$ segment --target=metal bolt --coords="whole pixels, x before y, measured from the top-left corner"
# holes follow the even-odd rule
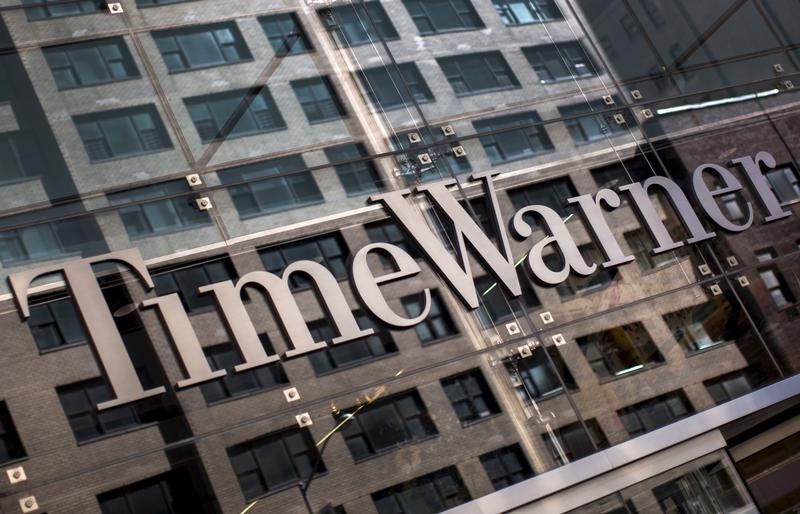
[[[291,402],[296,401],[300,399],[300,396],[298,390],[294,387],[286,389],[283,392],[287,402]]]
[[[553,341],[556,346],[561,346],[565,344],[566,344],[566,340],[562,334],[557,334],[551,337]]]
[[[119,14],[124,13],[124,10],[121,3],[109,3],[108,6],[109,12],[112,14]]]
[[[466,152],[464,148],[462,146],[458,145],[453,147],[452,148],[453,155],[457,157],[461,157],[466,156]]]
[[[509,335],[514,335],[520,333],[520,329],[519,325],[515,322],[510,322],[505,325],[505,327]]]
[[[649,119],[654,117],[654,114],[651,109],[642,109],[641,113],[642,115],[645,119]]]
[[[548,324],[554,322],[554,319],[552,315],[549,311],[545,312],[540,313],[540,318],[542,319],[543,323]]]
[[[636,100],[640,100],[643,99],[643,95],[640,90],[636,89],[630,91],[631,97]]]
[[[613,97],[610,95],[604,95],[602,98],[605,104],[608,105],[614,105],[615,103]]]
[[[705,276],[713,274],[710,268],[707,264],[702,264],[698,266],[698,269],[701,274]]]
[[[441,127],[442,133],[446,136],[450,136],[455,135],[455,131],[453,127],[450,125],[446,125]]]

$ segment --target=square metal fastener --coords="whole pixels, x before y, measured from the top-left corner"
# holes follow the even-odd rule
[[[532,352],[531,348],[527,345],[522,345],[517,348],[518,352],[521,357],[526,358],[532,356]]]
[[[726,259],[727,264],[731,267],[734,267],[738,265],[738,259],[734,256],[728,256]]]
[[[613,97],[610,95],[604,95],[602,98],[605,104],[608,105],[614,105],[615,103]]]
[[[452,148],[453,155],[457,157],[461,157],[466,156],[466,152],[463,146],[458,145],[453,147]]]
[[[282,391],[288,403],[289,402],[293,402],[301,399],[298,391],[296,387],[286,389]]]
[[[505,327],[509,335],[515,335],[521,332],[519,325],[515,322],[510,322],[505,325]]]
[[[714,296],[721,295],[722,291],[721,287],[717,284],[712,284],[709,289]]]
[[[412,132],[407,135],[409,142],[413,143],[417,143],[421,141],[421,138],[418,132]]]
[[[190,187],[195,187],[203,184],[201,177],[199,174],[190,174],[185,177]]]
[[[213,207],[210,198],[206,197],[202,197],[195,200],[195,204],[198,209],[202,211],[210,210]]]
[[[548,324],[554,322],[554,319],[552,315],[549,311],[544,312],[540,313],[540,318],[542,319],[543,323]]]
[[[108,3],[107,5],[110,13],[113,14],[119,14],[124,13],[124,8],[123,10],[122,4],[117,2],[118,3]]]
[[[699,272],[704,276],[713,274],[710,268],[707,264],[702,264],[698,266],[698,268]]]
[[[649,119],[654,117],[654,114],[652,110],[650,109],[642,109],[641,112],[642,116],[646,119]]]
[[[745,287],[746,287],[750,285],[749,279],[745,276],[743,275],[736,278],[740,286]]]
[[[309,413],[307,412],[295,416],[296,421],[299,427],[306,427],[312,425],[313,421]]]
[[[619,113],[614,115],[614,120],[618,125],[622,125],[626,123],[626,121],[624,115]]]
[[[38,511],[39,507],[35,496],[28,496],[19,500],[19,504],[21,509],[23,513],[28,513]]]
[[[429,154],[428,153],[418,154],[418,159],[420,163],[425,164],[431,164],[432,160]]]
[[[6,471],[10,484],[14,484],[28,480],[23,466],[19,466],[17,467],[8,469]]]
[[[445,125],[441,127],[442,133],[446,136],[450,136],[455,135],[455,131],[453,127],[450,125]]]
[[[794,89],[795,86],[791,80],[786,80],[781,83],[784,89],[789,90]]]
[[[630,91],[631,97],[636,100],[640,100],[644,98],[640,90],[636,89]]]
[[[561,346],[565,344],[566,344],[566,340],[562,334],[557,334],[552,336],[553,341],[556,346]]]
[[[777,63],[773,65],[773,70],[777,73],[781,73],[785,70],[784,69],[781,63]]]

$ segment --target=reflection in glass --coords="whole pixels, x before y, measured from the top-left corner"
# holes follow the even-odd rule
[[[664,362],[664,358],[655,345],[642,324],[638,322],[609,329],[601,332],[579,337],[576,340],[591,367],[600,378],[618,377],[643,368],[647,366]]]

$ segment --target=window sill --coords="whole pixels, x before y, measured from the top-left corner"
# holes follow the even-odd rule
[[[253,397],[265,392],[274,391],[291,383],[288,380],[287,382],[281,383],[251,391],[237,395],[210,402],[205,401],[208,408],[228,403],[247,398]],[[277,361],[263,366],[266,367],[279,362]],[[205,383],[210,383],[214,381],[210,381]],[[223,377],[219,377],[221,380]],[[197,384],[200,386],[203,384]]]
[[[486,29],[486,25],[478,27],[466,27],[454,29],[444,30],[439,30],[431,32],[419,32],[420,37],[427,37],[440,35],[453,34],[468,32],[484,30]]]
[[[354,458],[353,460],[354,464],[361,464],[368,461],[379,458],[399,449],[435,439],[440,436],[437,432],[436,434],[429,435],[421,438],[403,442],[383,449],[368,456],[358,459]]]
[[[353,48],[373,44],[380,44],[381,41],[398,41],[401,39],[399,35],[389,37],[379,35],[374,38],[367,40],[353,43],[342,40],[341,42],[337,37],[337,46],[341,49]],[[334,26],[332,32],[336,32],[339,28]]]
[[[124,78],[104,81],[87,84],[82,84],[74,86],[66,87],[58,87],[58,92],[69,92],[69,91],[86,89],[92,87],[100,86],[117,83],[123,82],[127,82],[142,79],[141,75],[137,75]]]
[[[71,252],[67,253],[46,256],[29,259],[18,260],[10,262],[3,261],[2,263],[3,267],[8,268],[23,266],[40,263],[48,263],[63,259],[70,259],[83,256],[81,252]],[[46,222],[41,223],[45,224]]]
[[[348,114],[344,113],[336,117],[327,118],[313,121],[309,120],[309,126],[323,125],[324,124],[344,120],[349,118]]]
[[[27,461],[31,458],[30,457],[26,455],[26,456],[18,458],[3,462],[0,462],[0,467],[7,468],[5,467],[10,467]]]
[[[414,99],[414,102],[395,104],[388,106],[378,104],[377,106],[373,103],[371,104],[372,110],[372,114],[380,115],[382,112],[386,112],[412,107],[416,104],[416,105],[420,105],[432,103],[436,102],[435,98],[431,99],[427,99],[423,100]]]
[[[132,242],[137,241],[142,241],[147,239],[180,233],[202,228],[207,228],[214,225],[209,216],[209,221],[204,223],[198,224],[160,232],[156,232],[140,235],[131,235],[128,233],[129,240]]]
[[[234,61],[200,66],[177,70],[169,70],[168,73],[170,75],[179,75],[192,72],[222,67],[232,66],[234,65],[254,62],[254,58],[250,57],[252,58]]]
[[[110,158],[95,160],[89,159],[89,164],[95,165],[108,163],[134,158],[142,157],[152,155],[174,150],[174,147],[170,141],[170,146],[165,148],[144,152],[110,157]]]
[[[691,350],[686,349],[686,353],[689,357],[709,352],[720,347],[727,346],[731,344],[735,343],[735,341],[718,341],[709,346],[701,349]]]
[[[79,13],[57,16],[50,16],[39,18],[33,18],[27,17],[27,11],[26,16],[28,22],[32,22],[50,21],[59,20],[67,18],[73,18],[82,16],[86,16],[102,14],[109,14],[103,10],[96,10],[98,11],[84,12]],[[35,8],[33,7],[29,7],[30,9]],[[23,8],[24,10],[24,3]]]
[[[89,344],[88,340],[76,342],[45,349],[39,349],[39,355],[45,355],[55,353],[72,348],[83,346]]]
[[[246,499],[247,503],[252,503],[256,501],[265,499],[273,495],[301,486],[306,478],[299,478],[283,486],[277,486],[275,489],[267,491],[259,495],[247,498]],[[328,474],[328,470],[319,472],[313,474],[313,479],[315,480]],[[320,466],[324,463],[320,462]]]
[[[659,362],[657,363],[652,363],[646,364],[637,370],[622,374],[609,377],[601,378],[599,381],[600,385],[604,385],[610,383],[630,377],[641,373],[647,371],[661,367],[666,365],[666,362]]]
[[[149,422],[151,423],[142,424],[127,428],[122,430],[116,431],[99,436],[77,442],[77,446],[79,447],[103,441],[117,437],[130,434],[138,431],[157,426],[159,422]]]
[[[522,85],[514,85],[510,86],[505,86],[474,91],[462,93],[455,93],[456,98],[461,98],[477,96],[484,94],[494,93],[499,92],[511,90],[517,90],[522,89]]]
[[[322,200],[304,203],[295,205],[287,208],[271,211],[266,212],[262,211],[260,212],[242,215],[243,214],[239,214],[239,218],[241,221],[245,221],[271,215],[283,213],[296,209],[312,206],[325,204],[326,202],[323,198]]]
[[[508,24],[504,23],[504,26],[511,28],[516,27],[521,27],[535,25],[540,25],[557,22],[564,21],[564,18],[554,18],[550,19],[535,21],[518,23]]]
[[[516,157],[495,162],[489,162],[493,166],[499,166],[516,162],[537,157],[551,153],[556,149],[552,148],[543,151],[527,155]],[[482,134],[475,134],[480,138]]]
[[[574,80],[593,78],[599,76],[592,74],[585,75],[571,76],[559,79],[551,80],[541,80],[538,82],[542,85],[559,84],[559,83],[570,82]]]
[[[223,143],[227,141],[262,135],[275,132],[285,131],[287,128],[284,121],[282,126],[263,130],[251,131],[245,133],[235,134],[229,134],[222,138],[216,137],[206,140],[201,140],[202,145],[209,145],[215,143]]]
[[[350,370],[357,367],[384,360],[391,358],[400,354],[399,350],[382,355],[368,358],[341,366],[330,370],[318,373],[315,370],[315,377],[323,377],[333,375],[341,371]],[[332,347],[336,345],[328,345]],[[341,343],[343,344],[348,344],[349,343]],[[355,342],[354,340],[349,342]]]
[[[467,421],[466,422],[462,421],[461,424],[462,430],[482,423],[489,420],[497,418],[503,415],[503,411],[499,411],[501,412],[494,413],[475,420]]]
[[[427,342],[423,342],[420,340],[421,345],[423,348],[436,345],[442,343],[456,339],[461,336],[460,332],[455,334],[443,337],[444,338],[437,339]],[[420,338],[417,336],[418,340]]]
[[[561,387],[557,389],[549,392],[545,394],[531,397],[534,402],[546,401],[557,397],[563,394],[567,391]],[[524,398],[524,402],[527,407],[532,405],[531,399],[525,394]],[[569,387],[569,386],[565,389],[572,391],[577,390],[577,387]],[[519,388],[524,394],[525,390],[520,386]]]

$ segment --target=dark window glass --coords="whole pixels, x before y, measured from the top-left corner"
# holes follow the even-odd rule
[[[379,1],[368,1],[370,2],[336,5],[331,9],[318,11],[325,25],[333,34],[340,46],[346,47],[379,42],[381,38],[386,40],[397,39],[398,35],[383,7]]]
[[[324,152],[329,162],[334,163],[334,169],[345,190],[349,196],[361,195],[376,192],[383,189],[384,185],[372,161],[365,158],[369,155],[362,144],[347,144],[334,147],[325,148]]]
[[[711,347],[729,341],[733,341],[746,330],[744,321],[738,308],[734,307],[730,302],[724,300],[720,297],[716,297],[701,304],[664,314],[664,319],[672,332],[675,341],[679,343],[688,351],[696,351]]]
[[[462,424],[466,424],[499,413],[500,409],[483,375],[479,369],[475,369],[440,381],[444,390]]]
[[[687,397],[680,389],[621,409],[618,413],[628,433],[633,437],[659,428],[693,414],[694,410]]]
[[[70,425],[77,441],[81,442],[112,433],[128,429],[142,424],[139,414],[132,404],[101,411],[97,411],[97,404],[113,399],[110,389],[101,378],[97,378],[57,388],[57,393]]]
[[[627,132],[628,124],[635,124],[635,117],[627,110],[619,112],[608,112],[600,114],[590,114],[583,116],[578,115],[595,111],[601,111],[610,107],[602,100],[566,106],[558,107],[559,112],[562,117],[573,117],[564,121],[574,142],[580,144],[602,139],[609,135],[615,135]],[[619,124],[613,117],[617,114],[624,116],[626,123]]]
[[[129,236],[133,239],[159,234],[181,231],[211,224],[211,219],[207,212],[199,210],[193,205],[194,199],[185,180],[177,180],[109,194],[108,197],[111,204],[116,205],[140,202],[136,205],[124,206],[117,209]],[[185,193],[181,196],[165,199],[160,198]]]
[[[0,134],[0,161],[3,165],[0,169],[0,183],[14,181],[25,178],[29,174],[26,168],[25,150],[26,146],[20,132],[6,132]]]
[[[263,86],[256,94],[249,90],[240,90],[188,98],[184,102],[203,143],[207,143],[217,139],[223,139],[264,133],[286,129],[285,122],[267,87]]]
[[[376,332],[368,337],[340,344],[331,344],[332,339],[338,335],[327,319],[320,320],[307,324],[314,341],[328,341],[328,346],[324,349],[310,354],[309,359],[316,374],[319,375],[333,371],[362,364],[379,357],[392,354],[398,351],[390,333],[376,325],[370,318],[362,313],[354,313],[360,327],[366,329],[371,328]]]
[[[284,211],[325,201],[311,172],[306,169],[306,164],[301,155],[293,155],[225,170],[219,173],[221,184],[237,184],[227,187],[240,218],[245,218]]]
[[[617,162],[598,168],[592,169],[591,174],[598,188],[602,188],[618,190],[618,187],[624,185],[634,182],[641,182],[656,174],[644,159],[631,159],[621,162]],[[621,199],[626,202],[626,195],[622,194]]]
[[[437,471],[379,491],[372,494],[372,499],[379,514],[434,514],[456,506],[471,500],[470,494],[463,482],[455,465]]]
[[[716,462],[701,467],[653,488],[652,493],[658,503],[661,512],[734,512],[744,507],[746,503],[726,466],[721,462]]]
[[[664,359],[641,323],[637,322],[577,338],[577,342],[590,365],[597,375],[602,378],[621,376],[649,365],[664,362]]]
[[[483,23],[469,0],[402,0],[421,34],[432,34],[442,32],[483,28]]]
[[[558,378],[559,374],[566,386],[571,389],[575,387],[575,382],[559,353],[554,347],[546,350],[553,362],[552,364],[541,348],[536,348],[530,357],[505,362],[511,381],[523,403],[529,404],[533,401],[561,393],[563,389]]]
[[[480,298],[481,304],[477,312],[483,326],[490,327],[497,323],[507,321],[521,315],[524,309],[533,309],[542,306],[521,266],[517,266],[517,272],[523,293],[521,297],[515,298],[505,292],[503,287],[491,275],[478,278],[475,283]]]
[[[598,450],[608,448],[609,444],[604,433],[595,419],[589,419],[585,421],[588,434],[580,423],[576,422],[554,430],[557,440],[557,445],[549,434],[542,434],[542,437],[550,450],[553,458],[559,466],[587,456],[595,452],[593,441]]]
[[[480,460],[495,490],[499,490],[534,476],[533,471],[524,454],[521,448],[517,443],[513,445],[486,453],[480,456]]]
[[[472,170],[469,160],[466,155],[456,156],[451,149],[461,145],[458,141],[448,141],[444,144],[434,145],[434,135],[425,127],[421,127],[419,131],[414,133],[420,137],[420,142],[413,142],[409,139],[410,133],[400,134],[391,136],[391,142],[396,150],[406,150],[405,154],[396,155],[398,169],[406,183],[413,184],[452,177],[451,173],[458,174],[466,173]],[[428,165],[421,165],[418,156],[423,153],[427,153],[432,156],[433,162]],[[443,137],[439,135],[438,140],[443,141]]]
[[[346,265],[349,254],[349,250],[341,235],[337,232],[322,235],[276,246],[259,249],[259,254],[267,271],[278,275],[282,274],[284,269],[292,263],[301,260],[310,260],[322,264],[339,280],[346,278],[347,274],[347,269]],[[310,287],[309,281],[304,277],[293,273],[289,280],[292,291]]]
[[[437,290],[431,290],[431,301],[429,314],[425,319],[415,326],[415,330],[418,337],[423,345],[428,344],[457,335],[458,331]],[[421,294],[408,296],[401,299],[403,306],[408,317],[415,317],[421,315],[424,297]]]
[[[27,456],[26,452],[19,437],[10,414],[9,410],[5,401],[0,401],[0,464],[4,464]]]
[[[173,146],[154,104],[76,116],[73,119],[90,160],[94,162],[102,161],[107,159],[129,157],[172,148]]]
[[[598,268],[593,274],[586,277],[582,277],[571,273],[566,280],[555,286],[559,296],[563,299],[568,299],[577,294],[589,293],[606,287],[619,277],[618,267],[604,268],[600,265],[605,259],[600,250],[591,244],[580,245],[578,248],[585,261],[589,264],[597,264]],[[555,270],[562,269],[564,265],[563,258],[560,253],[555,252],[544,256],[543,260],[549,268]]]
[[[79,0],[68,2],[61,0],[22,0],[23,5],[35,4],[35,7],[26,7],[25,12],[29,20],[36,20],[88,14],[104,11],[106,2],[102,0]]]
[[[289,382],[280,362],[271,363],[267,365],[238,372],[234,371],[234,367],[244,362],[232,344],[224,343],[204,348],[204,352],[212,370],[226,370],[228,374],[219,379],[201,384],[200,389],[207,403],[213,403],[224,399],[237,397],[249,394],[256,391],[267,390]],[[265,334],[259,334],[261,341],[269,355],[274,355],[275,351]]]
[[[388,219],[369,223],[364,225],[369,240],[374,243],[376,242],[389,243],[400,248],[416,259],[420,257],[420,252],[417,246],[407,237],[403,231],[394,221]],[[389,262],[384,262],[387,266]]]
[[[578,195],[569,178],[564,177],[544,182],[536,183],[514,189],[508,190],[508,195],[515,210],[519,210],[525,207],[535,205],[540,205],[548,207],[558,213],[563,217],[567,217],[573,212],[567,203],[567,199]]]
[[[353,457],[357,461],[369,456],[384,452],[409,443],[438,434],[435,426],[429,416],[422,400],[415,390],[376,401],[353,415],[340,431]]]
[[[174,72],[205,68],[226,64],[250,60],[252,56],[235,22],[228,22],[215,24],[190,27],[178,29],[152,32],[152,35],[169,71]]]
[[[85,343],[87,339],[74,301],[72,297],[61,295],[57,295],[30,299],[30,315],[27,322],[33,338],[39,350],[47,350],[67,345]]]
[[[248,501],[256,497],[285,488],[308,479],[317,460],[317,450],[307,430],[296,428],[293,428],[266,435],[228,448],[227,452],[243,493]],[[318,473],[326,470],[323,462],[321,458],[315,471]]]
[[[415,63],[402,63],[397,66],[368,68],[359,71],[359,77],[363,87],[375,109],[389,110],[413,104],[414,100],[420,103],[436,100]],[[413,99],[407,94],[406,85],[411,95]]]
[[[213,498],[199,481],[205,472],[197,466],[189,465],[175,469],[163,474],[130,484],[114,490],[103,493],[96,497],[102,514],[184,514],[208,512],[208,506],[214,502]]]
[[[528,126],[542,121],[537,112],[534,111],[502,116],[473,122],[476,132],[481,133],[497,132],[491,134],[481,135],[479,139],[492,165],[496,165],[541,154],[553,150],[553,145],[544,127],[540,126]]]
[[[519,87],[520,84],[500,51],[471,54],[464,54],[436,59],[457,96],[461,96],[499,90]]]
[[[492,0],[495,8],[505,24],[509,26],[540,22],[561,19],[563,16],[553,0]]]
[[[797,171],[793,165],[784,165],[768,171],[765,174],[766,178],[778,199],[782,204],[786,204],[800,200],[800,182]]]
[[[284,13],[258,18],[262,28],[266,34],[273,49],[277,55],[297,54],[306,52],[312,49],[311,45],[297,17],[294,13]]]
[[[106,39],[44,48],[43,53],[57,85],[60,90],[84,86],[94,85],[132,78],[139,77],[139,72],[122,37],[115,37]]]
[[[331,83],[327,77],[316,77],[314,78],[292,81],[291,85],[300,104],[309,122],[314,123],[327,121],[341,118],[345,116],[346,112],[337,95]]]
[[[779,308],[784,307],[797,301],[788,284],[776,265],[765,266],[758,269],[761,280],[766,288],[775,305]],[[776,258],[775,250],[770,249],[756,252],[756,259],[760,262],[769,262]]]
[[[156,292],[160,296],[172,293],[178,293],[185,309],[190,312],[213,307],[215,303],[213,294],[198,295],[197,289],[202,286],[230,280],[234,280],[238,277],[230,257],[225,256],[221,258],[217,257],[201,262],[182,263],[173,267],[156,269],[151,272]]]
[[[680,250],[665,252],[657,254],[652,254],[653,244],[652,238],[643,230],[637,228],[637,230],[625,233],[624,237],[640,269],[645,272],[649,271],[673,264],[686,252]]]
[[[541,83],[545,83],[571,79],[589,77],[596,74],[593,62],[577,41],[573,41],[522,48],[524,54],[537,74]]]
[[[750,379],[744,371],[740,371],[732,373],[706,381],[704,383],[709,393],[717,405],[721,404],[749,393],[754,389]]]

